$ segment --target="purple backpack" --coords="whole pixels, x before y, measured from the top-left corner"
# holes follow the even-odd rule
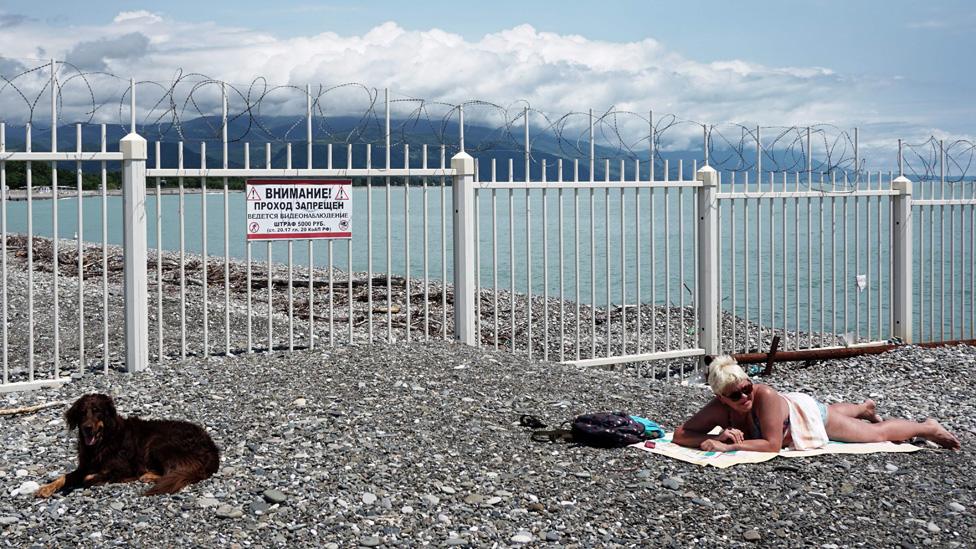
[[[572,422],[570,431],[574,442],[590,446],[605,448],[614,448],[628,446],[651,438],[645,432],[645,427],[623,412],[604,412],[598,413],[584,414],[576,417]]]

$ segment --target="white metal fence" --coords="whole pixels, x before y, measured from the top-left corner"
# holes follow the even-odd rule
[[[230,168],[226,100],[223,96],[220,168],[208,165],[207,143],[177,143],[177,165],[163,166],[160,143],[149,144],[135,132],[135,85],[131,85],[131,131],[116,152],[108,152],[104,126],[97,151],[85,151],[79,124],[76,151],[57,151],[57,107],[52,95],[51,151],[32,151],[30,126],[24,128],[25,151],[7,150],[6,126],[0,124],[0,177],[7,190],[7,166],[23,163],[26,211],[26,308],[14,311],[8,306],[8,192],[2,192],[3,372],[0,390],[18,390],[63,382],[69,373],[109,367],[111,350],[124,342],[124,367],[135,372],[156,360],[333,345],[346,342],[454,337],[466,344],[509,349],[532,358],[592,365],[639,363],[680,358],[678,371],[666,366],[661,374],[685,376],[684,364],[701,355],[765,348],[773,335],[782,334],[788,347],[824,347],[898,337],[905,342],[973,336],[976,197],[972,183],[915,188],[907,178],[856,173],[853,181],[837,179],[837,174],[762,172],[760,146],[753,181],[747,172],[720,173],[707,166],[656,166],[653,134],[648,140],[650,164],[597,161],[591,123],[589,159],[540,163],[533,178],[531,135],[526,111],[523,181],[515,181],[512,158],[502,178],[495,159],[487,167],[464,152],[462,116],[459,152],[450,158],[444,145],[412,155],[404,145],[402,167],[393,168],[388,97],[386,101],[384,166],[374,167],[372,145],[326,145],[324,158],[313,154],[311,93],[307,94],[305,167],[293,167],[290,143],[283,159],[273,162],[271,145],[243,144],[243,167]],[[239,239],[228,177],[290,178],[353,177],[365,182],[365,231],[346,241],[245,244],[243,267],[231,258],[230,244]],[[60,276],[60,239],[52,239],[51,292],[35,296],[33,164],[49,164],[54,197],[61,197],[57,171],[63,162],[75,162],[75,277]],[[124,250],[122,323],[110,306],[109,218],[121,213]],[[83,166],[100,165],[100,248],[86,245]],[[110,166],[122,170],[123,202],[114,215],[109,207],[107,177]],[[61,334],[63,297],[76,309],[77,331],[67,349]],[[95,319],[101,320],[101,357],[86,351]],[[35,325],[35,308],[40,301],[54,310],[51,325]],[[86,284],[93,258],[100,260],[100,284]],[[53,235],[59,235],[59,200],[50,200]],[[183,153],[199,146],[199,166],[186,167]],[[296,245],[308,261],[296,282]],[[187,219],[199,214],[199,234],[187,234]],[[366,272],[354,272],[353,258],[365,253]],[[50,347],[36,348],[41,330],[51,333]],[[232,269],[243,270],[243,291],[236,291]],[[215,229],[223,249],[214,254],[208,243]],[[25,328],[12,337],[7,328],[26,316]],[[167,251],[163,239],[176,234],[179,250]],[[198,239],[201,254],[187,254],[187,242]],[[402,208],[403,225],[393,225],[392,208]],[[412,234],[409,220],[420,218],[420,234]],[[274,259],[279,247],[286,248],[284,265]],[[175,209],[164,207],[164,196],[176,197]],[[216,201],[221,218],[207,220]],[[404,268],[395,281],[394,257]],[[156,164],[146,169],[151,147]],[[393,249],[394,233],[403,249]]]

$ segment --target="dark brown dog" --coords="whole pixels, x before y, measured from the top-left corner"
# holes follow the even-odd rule
[[[201,481],[213,475],[218,470],[219,452],[209,435],[200,427],[189,422],[161,420],[143,420],[137,417],[123,417],[117,414],[113,401],[108,395],[90,394],[78,399],[64,415],[69,429],[78,428],[78,466],[75,470],[40,488],[35,495],[39,497],[48,497],[58,490],[67,492],[75,488],[115,482],[129,482],[137,480],[155,484],[143,495],[153,495],[177,492],[189,484]]]

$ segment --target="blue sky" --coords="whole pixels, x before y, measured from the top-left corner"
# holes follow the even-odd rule
[[[616,107],[669,113],[687,120],[781,125],[821,123],[863,127],[866,137],[919,139],[928,135],[969,138],[976,133],[976,64],[972,60],[976,30],[976,2],[955,0],[924,3],[904,0],[652,1],[556,2],[530,1],[454,2],[240,0],[225,3],[176,0],[158,3],[88,0],[80,10],[77,2],[6,0],[0,5],[0,54],[29,67],[33,59],[66,58],[86,68],[163,81],[179,67],[234,82],[248,82],[256,75],[281,83],[356,81],[409,96],[454,101],[485,99],[505,104],[525,98],[535,107],[555,112]]]

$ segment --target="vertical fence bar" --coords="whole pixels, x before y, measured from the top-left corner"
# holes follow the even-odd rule
[[[609,185],[604,186],[604,225],[605,267],[605,307],[606,331],[605,354],[606,358],[612,356],[611,321],[611,274],[610,229],[611,225],[610,220],[610,192]],[[610,168],[609,159],[605,159],[604,164],[604,182],[609,184],[610,176]],[[577,291],[577,303],[579,300],[579,294]],[[594,178],[591,173],[591,183]],[[577,270],[577,280],[578,278],[578,268]]]
[[[639,160],[635,159],[635,180],[638,185],[635,189],[634,222],[635,246],[634,244],[635,256],[635,280],[636,284],[635,293],[636,298],[635,302],[636,318],[636,353],[640,355],[642,351],[641,322],[641,306],[642,302],[641,293],[641,262],[640,207],[641,189],[639,185],[640,181],[640,169]],[[640,375],[639,366],[638,368],[638,376]]]
[[[107,234],[108,230],[107,217],[107,168],[106,161],[101,161],[100,166],[101,200],[102,266],[102,328],[103,372],[107,374],[109,366],[108,320],[108,253]],[[100,124],[100,151],[104,153],[107,149],[106,124]]]
[[[664,221],[663,225],[665,233],[664,244],[664,266],[665,286],[664,290],[665,296],[665,350],[668,351],[672,350],[671,339],[671,287],[670,262],[671,258],[670,233],[671,228],[669,219],[670,215],[670,185],[666,185],[664,189]],[[671,182],[668,159],[664,160],[664,175],[666,184]],[[670,378],[670,367],[667,370],[667,377]]]
[[[27,210],[27,264],[28,324],[28,381],[34,381],[34,334],[35,330],[34,311],[34,300],[33,245],[33,205],[32,196],[33,192],[32,171],[32,163],[27,161],[25,167],[25,175]],[[28,122],[25,128],[25,152],[32,152],[32,124]]]
[[[181,360],[186,358],[186,291],[185,268],[185,196],[184,179],[181,174],[178,179],[179,252],[179,269],[180,299],[180,354]],[[184,168],[184,154],[183,143],[181,140],[178,144],[177,156],[178,154],[178,168],[181,172]]]
[[[145,206],[145,185],[147,150],[146,140],[134,132],[123,138],[119,144],[123,159],[123,211],[124,233],[124,275],[126,366],[129,372],[143,371],[148,365],[148,320],[145,310],[147,302],[147,278],[145,257],[147,248]]]
[[[274,352],[273,323],[273,318],[274,314],[273,305],[273,271],[272,254],[273,250],[272,239],[266,241],[266,258],[267,280],[267,327],[268,345],[267,349],[269,353]],[[272,165],[271,156],[271,143],[265,143],[265,168],[270,169]]]
[[[497,217],[497,191],[493,186],[491,195],[492,203],[492,274],[493,298],[494,347],[497,351],[499,347],[499,318],[498,314],[499,306],[498,275],[498,264],[497,231],[498,226]],[[491,182],[496,183],[496,159],[491,159]]]
[[[386,186],[385,190],[386,198],[385,203],[386,225],[386,285],[387,293],[386,306],[387,328],[387,342],[392,342],[392,259],[391,188],[391,178],[386,175],[385,180]],[[390,111],[389,88],[385,90],[385,167],[388,172],[391,167],[391,145],[390,122]]]
[[[843,239],[843,276],[842,280],[843,292],[843,328],[844,336],[848,344],[854,343],[848,334],[849,328],[848,301],[849,303],[848,289],[850,285],[849,270],[848,239],[848,228],[849,224],[848,217],[848,196],[842,197]],[[844,182],[845,190],[849,189],[848,173],[844,172]]]
[[[516,349],[516,342],[515,301],[516,288],[515,283],[516,279],[515,274],[515,220],[514,199],[515,189],[510,187],[508,192],[509,248],[509,264],[510,300],[509,306],[510,336],[510,347],[513,354]],[[508,166],[508,179],[509,183],[514,182],[514,166],[513,159],[509,159]]]
[[[946,283],[945,279],[946,263],[945,218],[945,154],[944,141],[940,139],[939,146],[940,193],[939,218],[939,248],[940,252],[939,267],[940,312],[939,317],[939,336],[941,341],[945,341],[945,325]]]
[[[246,350],[247,354],[253,353],[252,312],[252,244],[250,240],[245,238],[246,272]],[[245,170],[250,170],[250,151],[249,142],[244,142],[244,160],[243,165]]]
[[[763,295],[762,272],[762,199],[757,197],[756,204],[756,234],[757,238],[756,249],[756,288],[757,310],[756,321],[757,319],[757,343],[756,347],[760,352],[763,347],[763,335],[762,330],[763,326],[762,311]],[[762,193],[762,157],[761,128],[757,125],[756,130],[756,184],[758,193]]]
[[[837,199],[835,195],[830,197],[830,225],[831,229],[830,240],[831,294],[831,304],[830,345],[836,344],[837,324],[837,298],[838,294],[837,287],[837,240],[838,236],[836,214],[836,207]],[[836,187],[837,183],[836,179],[837,171],[831,171],[831,192],[836,194]]]
[[[621,300],[621,346],[620,355],[627,355],[627,330],[626,301],[626,219],[625,190],[622,185],[619,190],[620,208],[620,262]],[[625,178],[625,164],[623,158],[620,161],[620,181],[623,185]]]
[[[730,330],[731,352],[737,351],[737,322],[738,314],[736,306],[736,296],[737,292],[736,275],[736,244],[737,238],[735,232],[736,227],[735,222],[736,213],[735,207],[736,201],[734,197],[729,200],[729,231],[730,261],[729,259],[730,280],[729,284],[730,292],[730,307],[732,320]],[[736,171],[731,171],[729,175],[731,192],[735,193],[736,187],[735,183],[736,177]]]
[[[783,345],[784,349],[788,349],[789,343],[788,320],[788,300],[787,289],[788,285],[787,276],[787,258],[788,254],[787,245],[787,198],[780,198],[781,230],[780,242],[781,254],[781,264],[782,268],[781,277],[783,290],[782,295],[781,322]],[[787,190],[787,181],[788,173],[785,169],[782,174],[782,180],[781,189],[784,194]]]
[[[882,197],[878,195],[877,206],[877,222],[876,243],[878,251],[878,272],[879,276],[878,293],[878,320],[879,334],[878,339],[883,339],[883,325],[882,321],[883,315],[882,311],[883,307],[883,296],[882,292],[883,288],[882,249],[881,245],[882,223]],[[882,185],[882,174],[879,172],[878,176],[879,190]],[[889,176],[889,181],[893,183],[893,179]],[[891,237],[889,233],[889,246]],[[889,333],[891,326],[890,321],[889,324]]]
[[[440,229],[441,243],[441,278],[442,282],[441,301],[442,316],[441,329],[441,337],[446,340],[448,336],[447,327],[447,254],[446,231],[447,206],[446,199],[446,177],[442,175],[440,179],[441,186],[440,191],[440,219],[441,225]],[[442,144],[440,148],[440,168],[443,170],[446,166],[446,146]],[[463,140],[461,148],[463,151]],[[463,116],[463,107],[461,111]]]
[[[866,233],[865,242],[866,246],[865,263],[865,269],[868,282],[866,301],[866,335],[869,340],[872,339],[872,321],[871,314],[873,310],[872,305],[872,286],[878,283],[871,277],[872,267],[872,240],[870,237],[870,229],[872,225],[871,218],[872,220],[871,212],[872,198],[869,196],[865,198],[865,223]],[[869,171],[867,175],[867,188],[871,190],[871,175]],[[921,254],[920,258],[924,258],[924,249]],[[880,189],[881,184],[880,179],[878,183]]]
[[[367,176],[366,181],[367,223],[367,247],[366,251],[367,257],[367,311],[368,341],[370,345],[373,343],[373,306],[372,302],[373,296],[373,262],[372,229],[373,222],[372,205],[372,177]],[[366,165],[367,173],[371,173],[372,164],[371,160],[372,154],[371,144],[366,144]],[[351,149],[352,145],[350,143],[349,150],[347,167],[352,167],[351,156]]]
[[[581,311],[580,262],[579,258],[580,252],[580,219],[579,196],[579,186],[575,185],[573,194],[574,204],[574,277],[575,299],[575,356],[578,361],[581,356],[581,334],[582,330],[581,321]],[[579,183],[579,159],[575,157],[573,167],[573,177],[574,183]],[[609,330],[610,320],[608,303],[607,312],[607,324]],[[591,185],[594,179],[592,169],[589,176]],[[610,340],[608,331],[607,345],[608,353],[610,348]],[[607,279],[608,287],[608,301],[609,303],[609,275]],[[607,255],[608,272],[609,274],[609,251]],[[609,222],[606,229],[609,230]]]
[[[409,197],[410,191],[410,177],[406,176],[403,180],[404,190],[404,255],[405,262],[404,273],[406,320],[406,338],[407,342],[411,342],[411,297],[410,284],[411,280],[410,245],[410,224],[408,221],[410,218],[410,201]],[[409,171],[410,167],[409,147],[409,143],[404,143],[404,169]],[[479,346],[481,341],[480,334],[480,325],[479,328]],[[480,282],[480,269],[478,275]]]
[[[548,228],[548,188],[544,187],[542,191],[542,229],[543,233],[542,244],[543,276],[543,361],[549,361],[549,277],[548,259],[549,241],[548,237],[549,233]],[[547,167],[546,158],[541,158],[541,180],[544,185],[547,181]]]
[[[352,237],[347,240],[347,253],[348,267],[347,271],[348,287],[348,339],[350,344],[353,344],[354,334],[353,293],[353,280]],[[351,168],[353,164],[352,159],[352,145],[348,144],[346,150],[346,167]],[[367,200],[369,200],[369,188],[367,185]],[[371,312],[367,310],[367,317],[371,317]],[[369,249],[366,254],[369,255]]]
[[[429,339],[429,236],[428,232],[429,220],[428,180],[425,176],[422,180],[423,198],[423,223],[424,227],[423,242],[423,262],[424,284],[424,336],[425,340]],[[427,146],[425,143],[422,147],[422,166],[425,170],[428,165]],[[495,346],[497,350],[497,283],[496,286],[496,330]],[[494,199],[495,190],[493,190],[492,194]],[[497,261],[497,256],[494,261]]]
[[[590,247],[589,245],[590,267],[589,271],[590,279],[590,339],[591,341],[590,358],[596,358],[596,285],[595,280],[596,276],[595,265],[596,245],[595,200],[595,191],[592,185],[589,185],[589,191]]]
[[[79,160],[76,164],[77,208],[77,229],[76,233],[78,280],[78,338],[79,350],[78,373],[83,375],[86,365],[85,340],[85,328],[84,324],[85,314],[84,289],[84,264],[83,189],[83,181],[82,164]],[[82,143],[82,129],[81,124],[76,124],[76,151],[80,154],[83,148]],[[5,187],[0,186],[0,192],[5,192]]]
[[[657,265],[655,255],[655,198],[656,188],[652,185],[655,181],[655,130],[653,122],[653,111],[649,111],[648,126],[649,138],[649,186],[649,262],[651,274],[650,284],[651,288],[651,319],[650,324],[651,338],[651,352],[657,352],[656,326],[657,322],[656,281]],[[656,376],[656,367],[651,375]]]
[[[523,113],[525,150],[524,155],[524,181],[526,185],[525,196],[526,250],[526,279],[527,285],[526,292],[527,314],[527,341],[528,359],[532,359],[533,346],[532,331],[532,265],[531,242],[532,237],[531,226],[531,192],[528,186],[530,179],[530,152],[531,148],[528,115],[528,108],[524,107]]]
[[[679,305],[678,314],[678,345],[680,349],[684,349],[686,332],[685,321],[685,297],[684,293],[685,277],[685,261],[684,216],[683,212],[684,208],[684,185],[679,185],[676,198],[677,204],[678,224],[678,269],[679,275],[678,288],[678,301]],[[679,159],[679,181],[684,181],[683,159]],[[682,380],[684,373],[684,361],[680,365]]]
[[[308,346],[311,350],[315,348],[315,325],[314,302],[314,240],[310,239],[307,241],[308,263]],[[310,84],[306,84],[306,165],[309,170],[313,169],[313,140],[312,127],[313,119],[311,87]]]
[[[162,253],[162,217],[160,179],[157,175],[155,178],[155,223],[156,245],[156,287],[157,347],[157,362],[161,364],[163,357],[163,333],[164,329],[163,318]],[[157,169],[160,169],[161,159],[161,146],[159,141],[155,141],[155,164]],[[82,218],[79,214],[79,220]]]
[[[557,161],[558,199],[559,202],[557,215],[558,219],[558,230],[559,234],[558,241],[559,252],[558,256],[559,272],[559,307],[560,329],[559,350],[560,362],[565,362],[565,307],[564,284],[564,264],[565,260],[564,251],[564,229],[563,216],[564,196],[562,183],[563,181],[563,161],[560,157]]]
[[[223,268],[224,304],[224,356],[230,356],[230,266],[229,241],[229,195],[228,178],[223,176],[223,241],[224,263]],[[226,170],[228,166],[228,122],[228,101],[226,91],[226,83],[221,82],[222,110],[221,138],[222,150],[222,168]]]
[[[53,375],[56,380],[60,377],[60,354],[59,267],[60,260],[59,247],[60,240],[59,221],[59,191],[57,162],[52,161],[50,165],[51,171],[52,215],[52,232],[53,236],[52,243],[53,249],[52,253],[53,299],[53,343],[52,347],[53,359]],[[57,152],[57,88],[55,64],[53,58],[50,63],[51,67],[50,74],[51,126],[51,152]]]
[[[294,350],[294,246],[294,239],[287,239],[287,293],[288,323],[288,347],[289,351]],[[286,170],[292,170],[292,143],[286,143]]]
[[[207,191],[206,176],[200,176],[201,225],[201,259],[202,269],[201,274],[202,282],[201,286],[202,296],[202,350],[204,358],[209,358],[210,354],[209,341],[209,306],[208,302],[209,278],[209,268],[207,241],[208,226],[207,217]],[[206,170],[206,141],[201,143],[200,161],[202,170]]]

